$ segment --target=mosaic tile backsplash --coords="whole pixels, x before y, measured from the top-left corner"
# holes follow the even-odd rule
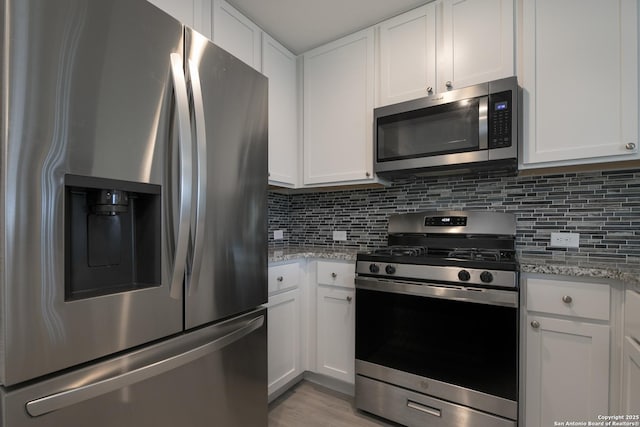
[[[394,181],[390,187],[287,195],[269,193],[269,243],[272,248],[281,245],[314,245],[323,247],[369,249],[385,245],[388,218],[390,214],[431,210],[486,210],[515,213],[517,220],[517,248],[522,255],[559,259],[573,258],[577,262],[608,263],[640,262],[640,170],[622,170],[519,177],[458,177],[410,178]],[[580,234],[580,248],[549,248],[550,232],[572,232]],[[347,241],[332,241],[332,230],[346,230]],[[284,230],[284,240],[273,241],[273,230]]]

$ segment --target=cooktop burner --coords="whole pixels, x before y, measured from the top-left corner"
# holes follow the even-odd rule
[[[442,249],[430,248],[423,246],[389,246],[376,249],[370,252],[371,255],[375,255],[383,257],[420,257],[443,258],[454,258],[462,260],[467,260],[506,261],[513,261],[514,257],[514,251],[482,248],[446,248]]]
[[[458,211],[447,211],[392,215],[389,221],[387,246],[358,254],[357,260],[366,264],[369,273],[395,275],[400,265],[413,265],[469,268],[513,271],[519,270],[515,248],[515,217],[510,214],[492,212]]]
[[[373,253],[377,255],[388,256],[423,256],[427,254],[428,250],[425,246],[389,246],[388,247],[384,247],[374,250]]]

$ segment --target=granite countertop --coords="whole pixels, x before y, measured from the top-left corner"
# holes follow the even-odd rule
[[[599,264],[591,262],[567,260],[559,260],[547,258],[539,258],[527,256],[519,256],[521,272],[526,273],[552,274],[579,277],[601,278],[621,281],[640,290],[640,263],[606,264]]]
[[[640,291],[640,263],[629,263],[613,265],[588,263],[583,261],[561,260],[539,257],[519,256],[521,272],[526,273],[533,273],[609,279],[623,282],[634,287]],[[273,263],[291,260],[312,258],[348,261],[355,261],[359,249],[336,248],[313,246],[287,246],[280,248],[270,248],[268,254],[268,262]]]
[[[272,263],[298,259],[303,258],[314,258],[338,260],[349,261],[356,261],[356,255],[359,249],[332,248],[328,247],[312,246],[287,246],[280,248],[269,248],[268,255],[268,262]]]

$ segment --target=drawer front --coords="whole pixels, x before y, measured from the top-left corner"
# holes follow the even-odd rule
[[[495,416],[466,407],[438,399],[357,375],[356,380],[356,407],[407,426],[456,427],[461,426],[486,427],[516,427],[515,421]]]
[[[600,284],[529,278],[527,282],[527,292],[526,309],[529,311],[609,321],[610,317],[610,289],[608,285]]]
[[[355,263],[343,262],[336,262],[318,261],[317,266],[317,280],[318,284],[329,285],[344,287],[355,288]]]
[[[300,269],[298,263],[293,263],[289,264],[286,264],[268,267],[268,288],[269,294],[297,287],[300,282]]]
[[[626,290],[625,307],[625,322],[626,334],[630,336],[637,341],[640,342],[640,294],[631,290]]]

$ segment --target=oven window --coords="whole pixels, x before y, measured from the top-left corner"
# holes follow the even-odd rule
[[[357,289],[356,302],[356,359],[483,392],[515,401],[517,397],[518,327],[517,309],[483,304]]]
[[[377,156],[378,162],[472,151],[479,151],[479,99],[472,99],[388,116],[377,119]]]

